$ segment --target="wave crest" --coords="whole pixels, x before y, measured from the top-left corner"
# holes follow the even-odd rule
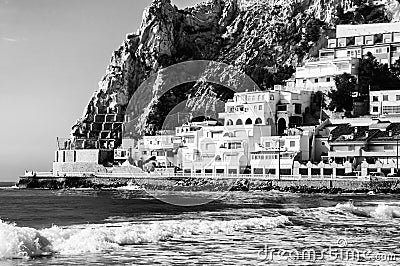
[[[400,208],[395,206],[391,206],[384,204],[379,204],[373,212],[371,212],[371,216],[378,219],[385,219],[400,218]]]
[[[336,208],[343,211],[356,215],[356,216],[367,217],[378,219],[387,219],[400,218],[400,208],[395,206],[391,206],[384,203],[380,203],[377,207],[371,210],[372,209],[365,208],[355,207],[352,202],[341,204],[340,203],[336,205]]]
[[[52,247],[50,241],[41,235],[40,232],[35,229],[26,227],[18,227],[14,224],[7,223],[0,220],[0,258],[13,258],[30,257],[47,256],[53,253]]]
[[[0,227],[0,258],[28,257],[41,256],[57,253],[65,255],[102,252],[106,250],[116,249],[120,246],[125,245],[155,243],[173,238],[177,238],[198,235],[227,234],[237,231],[252,229],[270,229],[287,225],[292,225],[287,216],[279,216],[277,217],[271,217],[253,218],[240,220],[222,221],[196,220],[172,221],[162,221],[145,224],[131,223],[108,224],[96,225],[86,225],[64,228],[56,226],[47,229],[39,230],[31,228],[18,227],[13,224],[1,222]]]

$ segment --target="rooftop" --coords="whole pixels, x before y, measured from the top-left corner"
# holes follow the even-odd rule
[[[348,25],[337,25],[336,32],[336,38],[340,38],[358,36],[378,34],[397,32],[400,32],[400,22],[395,22],[397,23],[380,23],[370,24]]]
[[[384,122],[382,123],[374,124],[370,126],[352,126],[349,124],[343,124],[336,126],[336,128],[332,130],[331,134],[330,141],[335,142],[341,142],[364,141],[391,141],[396,140],[397,136],[400,136],[400,123],[390,123]]]

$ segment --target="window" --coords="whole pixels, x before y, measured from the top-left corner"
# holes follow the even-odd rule
[[[142,153],[143,155],[147,155],[147,151],[143,151]]]
[[[280,139],[279,142],[279,147],[284,147],[285,145],[285,140]]]
[[[259,110],[263,110],[263,106],[261,105],[259,105]]]
[[[396,101],[400,101],[400,95],[396,95]]]
[[[295,147],[295,141],[290,141],[290,147]]]
[[[331,80],[330,76],[329,78],[328,76],[326,79],[326,82],[330,82]]]
[[[388,101],[388,95],[383,95],[383,101]]]
[[[307,80],[305,78],[303,81],[303,84],[305,84]]]
[[[384,105],[383,110],[382,112],[385,113],[400,113],[400,106],[385,106]]]
[[[384,145],[384,150],[389,150],[389,151],[393,150],[393,145]]]
[[[379,112],[378,107],[374,106],[373,108],[373,112],[376,112],[374,113]]]
[[[287,106],[285,105],[278,105],[277,107],[277,111],[287,111]]]
[[[194,137],[189,137],[185,138],[186,142],[189,143],[194,143]]]
[[[302,112],[301,108],[301,104],[295,104],[295,114],[301,114],[302,113],[301,110]]]
[[[313,80],[315,81],[313,82],[318,83],[319,79],[318,81],[318,78]]]
[[[378,102],[379,100],[378,96],[373,96],[373,102]]]
[[[227,149],[238,149],[242,148],[242,144],[238,142],[234,142],[236,143],[228,143],[227,145]]]
[[[270,148],[271,144],[270,142],[265,142],[265,148]]]

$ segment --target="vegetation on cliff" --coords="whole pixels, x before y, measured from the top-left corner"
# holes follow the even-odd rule
[[[329,110],[339,112],[348,111],[353,111],[353,93],[356,92],[357,80],[352,74],[345,73],[337,76],[333,79],[335,80],[336,88],[328,93],[328,96],[331,100],[329,106]]]
[[[364,58],[360,59],[360,62],[358,70],[358,79],[350,74],[346,73],[336,76],[335,79],[336,89],[331,91],[328,95],[330,99],[329,109],[338,111],[339,112],[345,111],[349,112],[353,110],[353,104],[354,100],[364,101],[369,99],[369,91],[398,89],[400,86],[400,58],[390,67],[386,64],[379,63],[373,55],[369,51]]]

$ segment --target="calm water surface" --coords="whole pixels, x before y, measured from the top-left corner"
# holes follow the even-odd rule
[[[141,191],[112,191],[68,190],[58,191],[2,189],[0,195],[0,265],[74,265],[93,264],[144,265],[148,264],[173,265],[207,264],[224,265],[242,264],[246,265],[400,265],[400,197],[391,195],[306,195],[272,192],[233,192],[210,204],[194,207],[183,207],[168,205]],[[354,200],[354,206],[348,200]]]

